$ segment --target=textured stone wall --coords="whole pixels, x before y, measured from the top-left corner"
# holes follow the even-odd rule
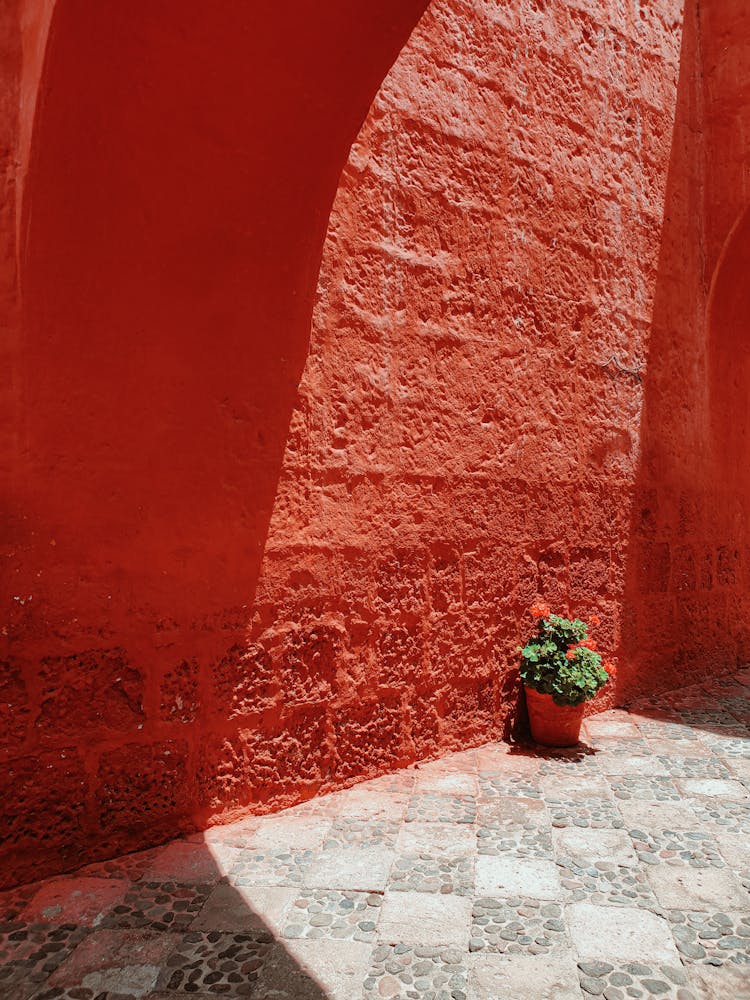
[[[520,716],[516,648],[529,625],[527,606],[541,596],[557,610],[600,614],[599,644],[619,664],[618,685],[593,708],[734,666],[750,644],[741,624],[750,564],[737,483],[717,478],[718,456],[704,316],[707,302],[705,107],[721,107],[721,88],[703,89],[700,26],[691,5],[669,2],[434,0],[413,30],[425,3],[373,5],[368,17],[300,3],[297,27],[276,14],[248,29],[228,3],[192,18],[190,31],[175,33],[165,4],[107,12],[77,0],[58,0],[24,191],[24,242],[7,255],[20,261],[20,296],[8,308],[9,328],[24,339],[13,359],[16,410],[6,556],[6,666],[0,679],[2,782],[0,877],[7,882],[141,845],[247,807],[267,810],[432,754],[510,733]],[[194,73],[196,51],[216,53],[209,73]],[[745,178],[748,150],[737,140],[734,170]],[[712,33],[723,31],[718,3]]]

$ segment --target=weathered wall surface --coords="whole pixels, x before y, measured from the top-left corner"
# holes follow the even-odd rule
[[[620,700],[706,670],[686,622],[711,622],[713,665],[729,667],[748,647],[727,613],[741,595],[748,563],[732,523],[712,519],[710,409],[705,340],[705,148],[698,143],[703,111],[698,23],[683,20],[681,0],[646,6],[607,0],[499,4],[485,0],[434,0],[407,41],[425,5],[393,0],[352,16],[349,4],[299,4],[298,22],[277,14],[248,26],[229,0],[174,27],[170,2],[92,8],[82,0],[57,0],[23,195],[23,244],[7,255],[10,318],[14,413],[4,602],[10,612],[2,693],[3,881],[143,844],[247,805],[264,810],[440,751],[509,732],[518,714],[516,654],[535,597],[580,615],[601,614],[600,646],[619,657]],[[377,93],[339,180],[348,147]],[[737,508],[729,484],[723,518]]]
[[[674,137],[669,168],[640,433],[640,459],[634,488],[632,530],[625,599],[627,628],[623,630],[623,671],[628,692],[676,686],[746,661],[750,655],[749,603],[750,565],[750,510],[747,334],[750,304],[744,289],[750,261],[750,243],[739,222],[750,201],[750,115],[748,63],[750,56],[750,8],[733,0],[710,0],[686,7]]]

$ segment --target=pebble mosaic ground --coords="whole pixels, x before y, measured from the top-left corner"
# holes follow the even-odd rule
[[[260,1000],[533,1000],[554,996],[555,1000],[649,1000],[750,1000],[750,670],[737,678],[592,717],[585,723],[582,746],[568,752],[494,743],[379,778],[272,816],[247,818],[158,848],[0,894],[0,1000],[175,1000],[244,997]]]

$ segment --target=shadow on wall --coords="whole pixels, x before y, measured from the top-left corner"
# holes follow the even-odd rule
[[[750,206],[741,216],[728,237],[716,268],[710,289],[707,312],[707,330],[712,447],[716,460],[716,475],[719,482],[736,483],[738,496],[747,496],[750,491],[750,285],[747,278],[750,265]]]
[[[298,887],[278,887],[268,857],[256,851],[243,855],[239,849],[253,843],[253,830],[240,824],[226,831],[223,844],[204,842],[197,836],[190,842],[176,841],[163,848],[124,856],[102,865],[89,866],[73,876],[51,879],[0,895],[0,921],[35,925],[34,948],[23,942],[6,944],[0,976],[0,994],[22,998],[48,986],[51,992],[84,989],[87,995],[150,996],[152,990],[197,994],[263,995],[298,1000],[322,1000],[330,996],[353,995],[365,975],[371,945],[350,940],[297,940],[281,937],[296,912],[299,935],[312,929],[309,912],[292,908],[303,891]],[[340,922],[352,927],[357,916],[355,904],[350,913],[342,906]]]
[[[23,196],[21,265],[22,329],[13,374],[19,402],[3,542],[5,607],[10,609],[0,683],[0,748],[6,836],[0,866],[5,884],[168,837],[191,825],[197,798],[259,776],[245,751],[226,747],[227,720],[255,708],[254,693],[270,688],[264,668],[244,649],[227,665],[246,629],[308,341],[322,245],[341,169],[374,95],[429,0],[382,0],[370,5],[304,0],[251,12],[242,0],[211,3],[141,0],[125,5],[58,0],[50,29]],[[265,734],[278,722],[278,705],[250,736],[291,769],[297,764],[287,741],[283,755]],[[299,721],[301,754],[321,755],[320,718]],[[212,785],[196,790],[206,755],[211,756]],[[216,665],[217,679],[198,674],[197,661]]]
[[[15,552],[11,581],[17,624],[29,642],[51,628],[63,640],[81,633],[114,641],[165,621],[192,622],[252,600],[300,374],[306,355],[321,248],[340,170],[375,92],[428,0],[386,0],[363,8],[339,0],[321,5],[305,1],[248,15],[247,4],[232,0],[207,5],[164,0],[92,7],[83,0],[58,0],[50,35],[24,198],[22,263],[23,345],[17,376],[22,392],[21,443],[9,513]]]
[[[674,131],[645,382],[640,461],[636,479],[627,564],[620,702],[657,689],[668,690],[732,668],[750,658],[750,634],[742,622],[747,619],[748,541],[748,368],[743,343],[750,318],[750,304],[745,277],[750,256],[750,222],[746,215],[729,241],[714,280],[710,303],[705,280],[707,219],[704,214],[705,154],[702,136],[701,57],[696,5],[686,4]],[[735,191],[726,191],[726,200],[731,203]]]

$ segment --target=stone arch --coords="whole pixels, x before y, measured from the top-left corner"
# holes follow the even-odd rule
[[[29,1],[24,9],[28,25],[25,123],[20,142],[28,148],[22,210],[20,259],[24,346],[19,363],[24,415],[20,503],[37,522],[36,536],[59,541],[49,585],[80,607],[77,565],[90,566],[96,606],[85,615],[127,616],[135,591],[160,615],[183,620],[248,600],[263,545],[300,370],[304,362],[322,242],[341,167],[379,84],[428,2],[391,0],[364,8],[341,1],[323,5],[300,0],[292,18],[284,7],[248,13],[247,5],[229,0],[210,5],[162,0],[93,7],[84,0],[61,0],[56,4]],[[46,559],[42,548],[29,565]]]

